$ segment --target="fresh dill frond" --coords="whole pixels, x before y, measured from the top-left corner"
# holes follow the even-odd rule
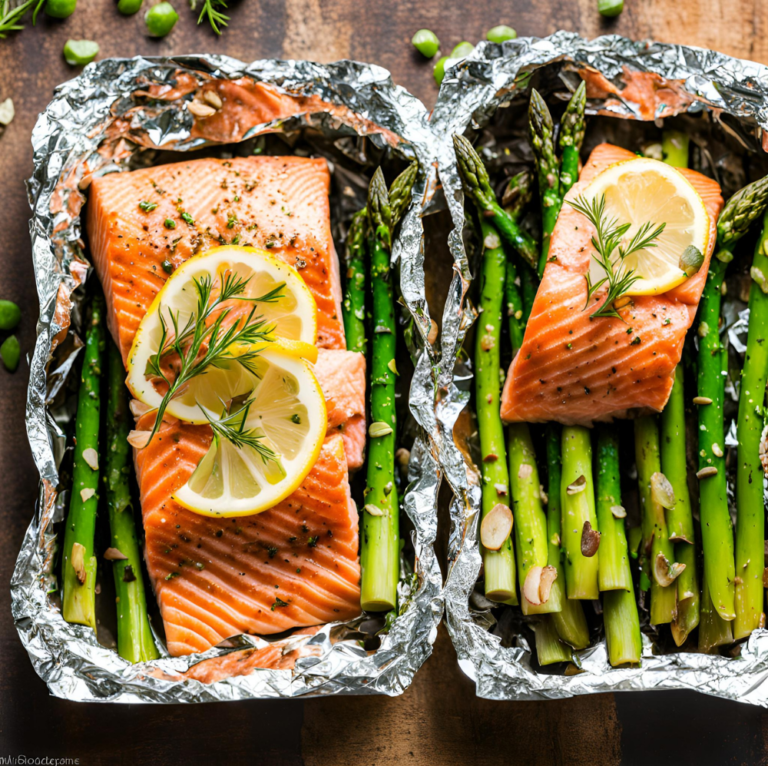
[[[626,268],[624,261],[630,255],[641,250],[657,246],[656,241],[665,229],[666,223],[657,225],[649,222],[642,224],[626,247],[620,243],[631,227],[630,223],[619,224],[617,218],[610,218],[606,215],[605,208],[606,203],[604,194],[589,200],[582,194],[576,200],[567,202],[572,207],[587,218],[595,229],[595,235],[590,238],[595,251],[592,256],[605,273],[605,277],[593,282],[588,271],[585,276],[587,287],[587,296],[584,308],[586,310],[592,297],[607,282],[608,290],[605,302],[589,316],[594,317],[615,317],[623,320],[614,305],[616,300],[627,293],[640,278],[635,274],[635,270]]]

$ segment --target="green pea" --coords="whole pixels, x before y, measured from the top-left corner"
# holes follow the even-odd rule
[[[14,334],[5,340],[0,347],[0,358],[8,371],[13,372],[17,369],[20,357],[20,346],[18,340]]]
[[[48,16],[55,18],[63,19],[72,15],[76,9],[77,0],[47,0],[45,8],[45,11]]]
[[[470,55],[474,51],[474,47],[470,42],[463,41],[458,44],[453,50],[450,57],[455,59],[459,59],[464,58]]]
[[[0,330],[10,330],[14,329],[20,320],[21,316],[21,311],[17,304],[7,300],[0,300]]]
[[[509,40],[513,40],[517,38],[517,34],[515,30],[508,26],[504,25],[499,25],[490,29],[486,34],[487,40],[499,44]]]
[[[142,6],[143,0],[119,0],[117,8],[120,13],[126,15],[131,15],[137,13]]]
[[[438,86],[442,83],[445,73],[445,66],[451,57],[445,56],[438,60],[434,67],[433,72],[434,78]]]
[[[99,52],[99,47],[96,42],[88,40],[68,40],[64,47],[63,52],[67,64],[74,66],[83,66],[93,61]]]
[[[161,2],[148,10],[145,16],[145,21],[148,32],[151,36],[158,37],[164,37],[172,30],[178,20],[179,16],[173,7],[169,2]]]
[[[412,39],[413,46],[425,57],[429,59],[433,58],[439,49],[439,41],[435,33],[427,29],[419,29],[414,35]]]
[[[615,17],[622,13],[624,4],[623,5],[623,0],[598,0],[598,12],[604,17],[610,18]]]

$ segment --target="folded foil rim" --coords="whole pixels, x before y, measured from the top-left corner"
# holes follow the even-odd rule
[[[636,42],[613,34],[588,41],[575,34],[561,31],[546,38],[522,38],[502,44],[481,43],[470,57],[447,70],[431,122],[438,142],[438,173],[455,227],[448,237],[457,273],[453,286],[459,305],[454,307],[455,345],[444,349],[444,359],[457,358],[460,345],[474,318],[474,310],[463,300],[472,277],[461,235],[464,224],[463,196],[451,139],[452,134],[485,127],[495,111],[526,87],[531,71],[559,62],[563,71],[589,70],[620,90],[625,71],[655,73],[666,80],[670,90],[682,99],[678,106],[657,102],[655,114],[642,116],[640,106],[620,96],[608,98],[601,106],[590,98],[588,113],[607,114],[627,119],[650,119],[706,109],[717,115],[730,115],[729,126],[737,125],[742,146],[754,149],[762,148],[768,126],[768,67],[699,48],[653,42]],[[610,666],[604,641],[577,654],[582,673],[566,676],[536,673],[531,650],[523,636],[515,647],[502,647],[501,638],[489,632],[496,622],[487,603],[471,603],[482,562],[477,542],[481,495],[476,472],[450,437],[459,414],[470,401],[471,374],[462,363],[443,366],[441,384],[446,390],[437,410],[442,440],[441,458],[446,478],[455,494],[450,510],[449,570],[444,588],[447,627],[464,673],[475,681],[479,697],[501,700],[542,700],[605,692],[671,689],[687,689],[768,708],[768,630],[756,630],[743,646],[737,658],[689,653],[655,654],[651,640],[644,634],[642,665],[638,668],[615,669]],[[744,314],[737,325],[743,333]]]
[[[33,130],[34,173],[28,184],[33,261],[40,306],[37,340],[31,364],[26,411],[27,434],[41,479],[37,508],[22,545],[11,582],[12,611],[17,630],[37,672],[55,696],[69,700],[130,703],[181,703],[354,694],[401,694],[431,652],[443,610],[441,572],[433,549],[437,528],[437,496],[442,474],[438,458],[439,435],[434,413],[436,352],[427,341],[431,323],[424,293],[424,258],[421,208],[433,152],[426,108],[379,67],[347,60],[327,65],[304,61],[261,60],[249,64],[216,54],[158,58],[108,59],[89,65],[81,75],[60,86]],[[194,122],[182,101],[136,107],[130,94],[147,87],[167,88],[179,71],[189,75],[199,85],[211,79],[244,79],[266,83],[295,98],[319,97],[325,108],[291,117],[283,123],[252,127],[240,141],[255,134],[309,126],[317,130],[363,134],[373,125],[372,141],[382,143],[392,136],[402,156],[419,159],[422,170],[392,254],[400,266],[403,297],[417,329],[417,355],[408,403],[421,431],[412,450],[404,508],[413,525],[415,588],[410,578],[400,580],[401,612],[375,652],[369,654],[353,639],[337,640],[338,633],[353,632],[363,619],[325,625],[313,636],[294,636],[279,642],[284,654],[305,645],[313,655],[297,660],[294,670],[257,669],[247,675],[207,684],[194,680],[167,680],[198,662],[249,646],[268,646],[265,640],[247,635],[229,642],[232,648],[214,648],[202,654],[132,665],[98,643],[91,629],[66,623],[48,595],[55,549],[52,521],[67,502],[57,494],[57,466],[63,450],[65,423],[45,406],[74,367],[75,352],[57,370],[47,369],[52,349],[82,301],[74,292],[91,271],[82,254],[79,188],[87,182],[87,172],[109,169],[97,150],[109,127],[111,139],[126,139],[114,154],[118,167],[142,147],[132,142],[140,134],[143,146],[184,151],[207,144],[190,133]],[[76,169],[77,175],[62,195],[61,179]]]

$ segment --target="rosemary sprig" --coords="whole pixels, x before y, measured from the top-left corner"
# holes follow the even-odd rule
[[[23,18],[29,9],[33,8],[32,23],[35,24],[38,13],[46,0],[24,0],[19,4],[12,8],[10,0],[0,0],[0,39],[4,39],[8,33],[23,29]]]
[[[245,401],[242,407],[227,413],[226,409],[222,412],[222,416],[218,420],[211,418],[206,410],[201,407],[216,437],[225,439],[238,449],[249,448],[257,453],[265,464],[271,461],[278,462],[279,458],[275,452],[260,441],[266,437],[258,428],[246,429],[246,423],[249,411],[253,401]]]
[[[606,276],[593,283],[589,271],[585,276],[587,284],[587,297],[584,308],[586,309],[593,294],[607,283],[608,289],[606,300],[590,317],[615,317],[623,320],[614,305],[616,300],[627,293],[634,283],[641,278],[635,274],[635,269],[627,269],[624,263],[625,258],[638,251],[656,246],[656,241],[665,229],[665,223],[658,225],[648,222],[641,225],[627,246],[621,244],[622,240],[630,228],[632,223],[619,224],[616,218],[610,219],[605,212],[605,194],[590,200],[581,195],[575,200],[567,202],[572,207],[586,217],[595,228],[597,234],[590,239],[595,250],[593,257],[603,270]]]
[[[283,283],[257,298],[248,298],[243,295],[251,277],[244,279],[230,271],[221,276],[221,288],[217,296],[213,294],[213,281],[209,274],[193,281],[197,297],[197,307],[182,327],[180,313],[168,312],[173,331],[169,332],[168,322],[160,308],[161,335],[158,351],[149,357],[145,371],[146,375],[162,379],[169,387],[158,408],[155,423],[147,443],[149,443],[159,428],[168,405],[190,380],[205,373],[212,367],[227,369],[231,363],[237,363],[255,374],[254,362],[259,352],[251,349],[239,355],[233,354],[232,347],[240,344],[251,345],[270,341],[275,327],[266,323],[261,315],[256,314],[256,303],[273,303],[282,297]],[[220,308],[228,300],[241,300],[255,303],[247,317],[225,328],[223,323],[230,313],[230,308]],[[162,369],[162,360],[173,351],[179,356],[179,372],[172,381]]]
[[[228,0],[204,0],[202,9],[197,23],[200,24],[207,18],[213,31],[219,36],[222,30],[221,27],[227,27],[230,18],[219,9],[227,9],[227,4]],[[193,11],[196,10],[197,0],[190,0],[190,6]]]

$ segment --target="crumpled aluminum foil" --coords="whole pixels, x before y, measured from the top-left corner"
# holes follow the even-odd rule
[[[38,507],[23,543],[12,580],[12,611],[20,635],[36,670],[55,696],[77,701],[158,702],[163,703],[373,693],[395,695],[403,692],[430,653],[443,608],[440,571],[433,549],[437,525],[436,506],[441,474],[437,456],[439,435],[434,413],[434,351],[426,340],[431,324],[424,294],[422,227],[419,205],[424,194],[432,140],[424,105],[396,85],[382,68],[346,61],[330,64],[268,60],[246,64],[228,57],[200,55],[165,59],[106,60],[88,66],[80,76],[59,87],[33,131],[34,173],[28,187],[33,216],[29,224],[40,307],[37,342],[32,361],[26,414],[28,436],[41,479]],[[286,118],[263,124],[236,126],[226,143],[241,142],[264,133],[290,134],[303,128],[332,139],[339,151],[356,151],[357,136],[366,135],[372,145],[421,162],[422,172],[392,256],[400,265],[402,293],[418,335],[409,407],[421,430],[412,450],[404,509],[413,524],[414,576],[405,576],[400,584],[401,612],[374,653],[360,646],[362,617],[345,624],[327,624],[313,635],[297,634],[279,642],[283,655],[301,648],[294,670],[254,670],[250,674],[206,684],[177,676],[198,662],[246,647],[267,647],[266,640],[244,635],[204,654],[132,665],[98,642],[90,629],[65,623],[50,596],[55,549],[53,522],[62,519],[68,505],[68,489],[58,486],[58,470],[65,446],[65,430],[74,413],[64,397],[82,344],[76,332],[81,320],[82,285],[91,269],[83,253],[81,210],[90,175],[122,170],[151,160],[156,149],[181,151],[216,146],[186,108],[190,95],[207,80],[239,79],[268,85],[300,105]],[[345,186],[344,193],[363,205],[366,183]]]
[[[478,471],[451,438],[457,418],[470,399],[471,375],[462,362],[451,366],[475,314],[464,298],[472,275],[461,235],[464,225],[464,202],[451,142],[451,134],[484,129],[497,111],[513,103],[525,108],[523,97],[533,72],[538,70],[546,92],[567,96],[585,71],[592,85],[602,85],[602,97],[589,99],[587,113],[620,117],[629,120],[653,120],[684,112],[699,113],[705,110],[747,151],[756,152],[763,148],[768,127],[768,67],[700,49],[670,44],[635,42],[615,35],[587,41],[572,33],[559,32],[545,39],[525,38],[499,45],[482,43],[469,58],[447,71],[432,120],[438,142],[438,171],[455,227],[448,238],[457,269],[444,322],[444,362],[441,374],[442,398],[438,407],[443,468],[456,496],[451,507],[450,567],[445,587],[447,625],[464,672],[476,682],[478,695],[492,699],[548,699],[603,692],[658,689],[691,689],[716,696],[768,707],[768,631],[756,630],[735,658],[687,653],[658,654],[648,635],[643,635],[643,660],[640,668],[613,669],[609,664],[604,640],[577,654],[582,673],[567,676],[538,673],[525,635],[519,633],[510,641],[509,628],[499,624],[488,601],[474,590],[482,564],[477,542],[480,496]],[[628,85],[636,72],[651,73],[651,110],[634,101]],[[745,331],[743,314],[731,333],[732,342]]]

